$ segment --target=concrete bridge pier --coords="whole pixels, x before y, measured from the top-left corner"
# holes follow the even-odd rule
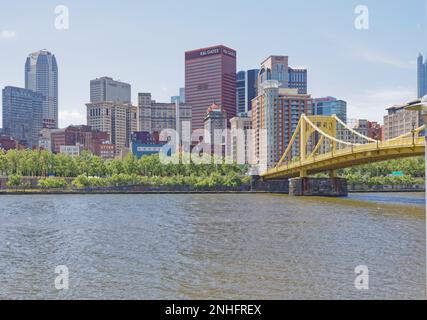
[[[343,197],[348,196],[348,190],[347,179],[334,177],[334,174],[331,174],[331,178],[295,178],[290,180],[289,189],[289,195],[294,196],[313,196],[336,197]]]
[[[266,180],[268,181],[263,180],[260,176],[252,176],[251,186],[251,190],[253,191],[266,192],[276,193],[289,194],[289,180],[287,179],[275,180]]]

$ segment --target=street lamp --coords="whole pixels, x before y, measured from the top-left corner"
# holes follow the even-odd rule
[[[427,95],[426,94],[419,102],[413,103],[409,103],[405,108],[406,110],[411,111],[417,111],[420,113],[424,120],[424,123],[427,124]],[[426,162],[426,170],[427,168],[427,160]],[[426,143],[427,141],[427,133],[426,136]]]

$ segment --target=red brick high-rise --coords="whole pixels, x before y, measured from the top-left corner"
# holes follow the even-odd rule
[[[221,106],[226,113],[229,120],[236,115],[236,60],[237,56],[236,51],[222,45],[190,51],[185,53],[185,85],[186,103],[192,107],[192,130],[204,129],[204,118],[207,108],[214,103]]]

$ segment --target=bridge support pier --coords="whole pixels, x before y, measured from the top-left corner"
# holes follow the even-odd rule
[[[268,192],[275,193],[279,193],[288,194],[289,192],[289,181],[288,179],[276,180],[271,180],[265,181],[259,176],[252,176],[251,185],[251,190],[254,191]]]
[[[299,178],[291,179],[289,189],[289,195],[294,196],[313,196],[336,197],[344,197],[348,195],[348,191],[347,180],[342,178],[337,178],[334,177],[330,178]]]

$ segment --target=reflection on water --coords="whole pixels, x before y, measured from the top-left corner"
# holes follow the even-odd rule
[[[401,202],[402,194],[370,195],[351,195],[348,199],[298,198],[270,195],[155,195],[4,196],[0,198],[0,299],[58,298],[87,299],[96,298],[111,299],[306,299],[425,298],[426,269],[425,260],[425,215],[423,206],[413,202]],[[67,265],[70,271],[70,290],[59,292],[54,289],[55,268],[59,265]],[[370,290],[362,292],[355,289],[355,266],[366,265],[370,271]],[[388,197],[388,201],[374,201],[377,196]],[[414,194],[405,199],[419,199]],[[393,205],[396,201],[404,205]]]
[[[350,194],[348,198],[356,200],[367,201],[381,203],[385,203],[403,205],[408,205],[425,206],[426,200],[425,193],[421,193],[415,192],[417,193],[358,193]]]

